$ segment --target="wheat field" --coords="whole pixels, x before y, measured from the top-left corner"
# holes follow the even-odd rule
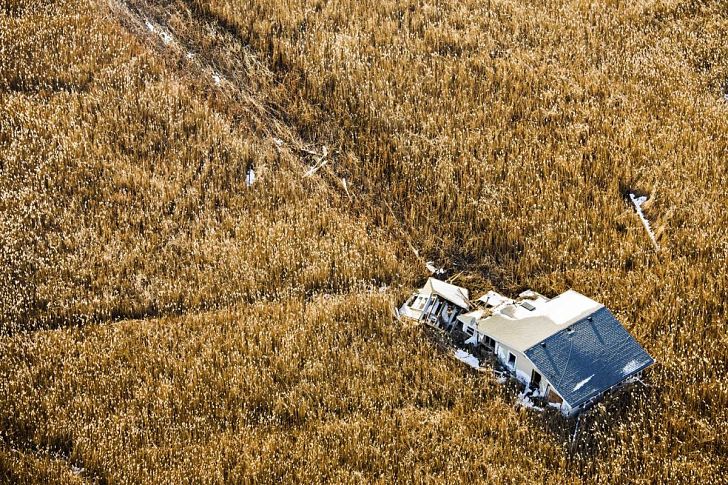
[[[728,288],[728,4],[722,1],[503,1],[59,0],[0,0],[0,299],[0,482],[15,483],[531,483],[722,483],[728,475],[728,339],[725,305]],[[518,406],[515,387],[459,364],[425,329],[396,321],[392,310],[428,275],[423,264],[428,259],[446,267],[475,294],[493,288],[511,296],[528,287],[552,296],[570,287],[608,305],[656,361],[640,385],[607,398],[576,422]],[[644,208],[660,246],[656,252],[626,197],[629,193],[649,196]]]

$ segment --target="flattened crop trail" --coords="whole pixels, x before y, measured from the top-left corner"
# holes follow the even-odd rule
[[[222,96],[225,102],[242,110],[253,117],[267,134],[291,141],[292,133],[279,119],[280,115],[274,108],[260,99],[251,86],[251,78],[260,76],[271,78],[272,76],[258,60],[236,39],[216,22],[202,19],[192,13],[182,1],[163,5],[139,0],[107,0],[111,11],[125,28],[142,39],[146,45],[153,48],[162,57],[170,61],[170,66],[175,68],[182,81],[199,83],[203,87],[215,91],[217,96]]]

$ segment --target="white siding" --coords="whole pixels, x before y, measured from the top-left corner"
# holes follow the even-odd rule
[[[526,355],[519,351],[497,342],[496,345],[496,355],[503,365],[508,366],[508,354],[511,353],[516,357],[516,366],[515,370],[517,379],[526,385],[530,384],[532,373],[534,369],[541,374],[527,357]],[[539,393],[544,394],[549,383],[543,374],[541,380],[539,387]]]

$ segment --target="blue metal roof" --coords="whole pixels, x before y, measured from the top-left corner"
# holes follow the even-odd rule
[[[577,407],[654,363],[654,361],[626,330],[608,309],[604,307],[526,350],[525,354],[541,373],[572,408]]]

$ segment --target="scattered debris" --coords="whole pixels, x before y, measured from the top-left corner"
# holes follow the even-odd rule
[[[222,79],[220,75],[216,73],[213,73],[212,76],[213,81],[216,86],[220,86],[222,81]]]
[[[451,283],[455,281],[463,274],[464,274],[464,271],[460,271],[460,272],[453,276],[447,279],[447,283]],[[442,274],[444,274],[446,270],[442,270]]]
[[[655,249],[655,250],[659,252],[659,247],[654,234],[652,230],[649,222],[644,215],[642,208],[642,205],[648,200],[646,196],[636,197],[634,193],[629,193],[630,200],[633,204],[638,215]]]
[[[168,33],[164,31],[159,31],[159,35],[163,42],[167,45],[169,45],[174,39],[171,34]]]
[[[304,177],[309,177],[316,173],[318,170],[327,164],[327,160],[323,160],[312,167],[304,174]]]
[[[539,412],[543,412],[544,408],[540,407],[533,403],[533,402],[530,398],[530,393],[526,391],[519,393],[517,402],[519,406],[523,407]]]
[[[321,158],[325,158],[327,154],[327,147],[323,145],[322,153],[319,153],[312,150],[304,147],[299,149],[301,150],[300,151],[313,156]]]
[[[426,267],[430,274],[441,275],[445,274],[446,270],[443,268],[438,268],[435,266],[433,261],[429,261],[425,263]]]
[[[319,158],[313,166],[305,173],[304,177],[309,177],[317,172],[317,171],[328,163],[327,157],[328,153],[327,147],[323,145],[322,152]],[[303,151],[310,153],[314,153],[304,149]]]
[[[282,147],[284,143],[282,139],[274,137],[273,140],[275,144],[278,148],[280,148]]]
[[[163,29],[157,26],[148,19],[145,19],[145,24],[148,30],[152,33],[156,33],[161,39],[165,45],[169,45],[169,44],[174,42],[174,37]]]
[[[477,370],[481,369],[479,361],[476,357],[469,353],[461,349],[457,349],[455,353],[455,357],[462,362]]]
[[[349,192],[347,183],[346,179],[342,177],[342,184],[344,189],[346,193],[350,200],[352,198],[350,192]]]
[[[256,175],[254,170],[252,166],[248,168],[246,175],[246,185],[247,187],[251,187],[255,181],[256,179]]]
[[[195,55],[191,52],[187,52],[186,57],[186,58],[191,60],[192,59],[193,59]]]

